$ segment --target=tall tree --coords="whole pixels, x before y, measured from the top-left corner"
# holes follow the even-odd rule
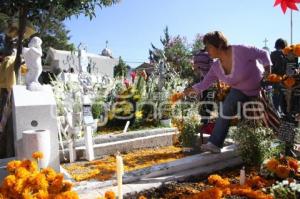
[[[129,69],[131,68],[127,65],[126,64],[120,56],[119,58],[119,62],[114,68],[114,77],[126,77],[127,74]]]
[[[163,48],[162,50],[157,48],[152,44],[152,49],[148,51],[150,55],[149,57],[150,61],[155,63],[159,60],[162,53],[160,52],[164,52],[168,62],[172,68],[173,68],[179,73],[181,77],[186,78],[190,77],[193,73],[192,69],[192,65],[191,61],[192,55],[190,51],[189,46],[185,38],[178,35],[172,38],[169,34],[168,28],[167,26],[164,30],[164,37],[160,38],[161,43],[163,44]]]
[[[110,6],[119,2],[121,0],[82,0],[78,1],[66,0],[13,0],[9,0],[7,1],[1,0],[0,5],[1,11],[9,16],[18,16],[18,20],[19,26],[18,33],[17,54],[15,64],[15,70],[17,75],[20,67],[21,59],[22,43],[27,21],[34,21],[39,19],[41,13],[49,11],[49,14],[44,23],[46,26],[48,20],[54,15],[61,18],[62,20],[66,18],[74,15],[79,16],[77,15],[83,14],[91,19],[96,16],[95,11],[96,7],[101,7],[99,8]],[[42,26],[42,33],[45,29]]]
[[[197,33],[196,38],[192,46],[192,53],[195,54],[200,51],[204,49],[205,45],[204,47],[203,39],[203,35],[199,34],[198,35]]]

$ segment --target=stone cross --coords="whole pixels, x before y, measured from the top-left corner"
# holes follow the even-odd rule
[[[266,37],[263,41],[265,45],[263,46],[267,47],[267,43],[268,41]]]

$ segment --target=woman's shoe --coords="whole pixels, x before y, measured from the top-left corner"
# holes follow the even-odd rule
[[[221,152],[221,148],[217,147],[217,146],[210,142],[209,142],[206,144],[201,145],[201,151],[210,151],[212,153],[219,153]]]

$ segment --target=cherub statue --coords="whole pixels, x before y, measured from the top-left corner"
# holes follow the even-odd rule
[[[28,90],[34,91],[41,90],[42,88],[41,84],[37,81],[42,71],[42,64],[41,60],[42,54],[42,47],[41,49],[42,40],[38,37],[33,37],[30,41],[27,48],[24,47],[22,52],[25,62],[26,66],[27,64],[28,71],[26,75],[26,81],[25,79],[26,85]]]

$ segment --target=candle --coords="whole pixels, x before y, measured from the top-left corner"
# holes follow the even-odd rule
[[[244,185],[245,183],[245,177],[246,179],[245,172],[245,167],[241,167],[243,168],[240,170],[240,185]]]
[[[125,127],[123,131],[123,133],[126,133],[128,128],[130,124],[130,121],[127,121]]]
[[[122,177],[124,172],[123,161],[122,156],[119,154],[116,155],[117,169],[117,176],[118,192],[118,199],[123,199],[122,181]]]

